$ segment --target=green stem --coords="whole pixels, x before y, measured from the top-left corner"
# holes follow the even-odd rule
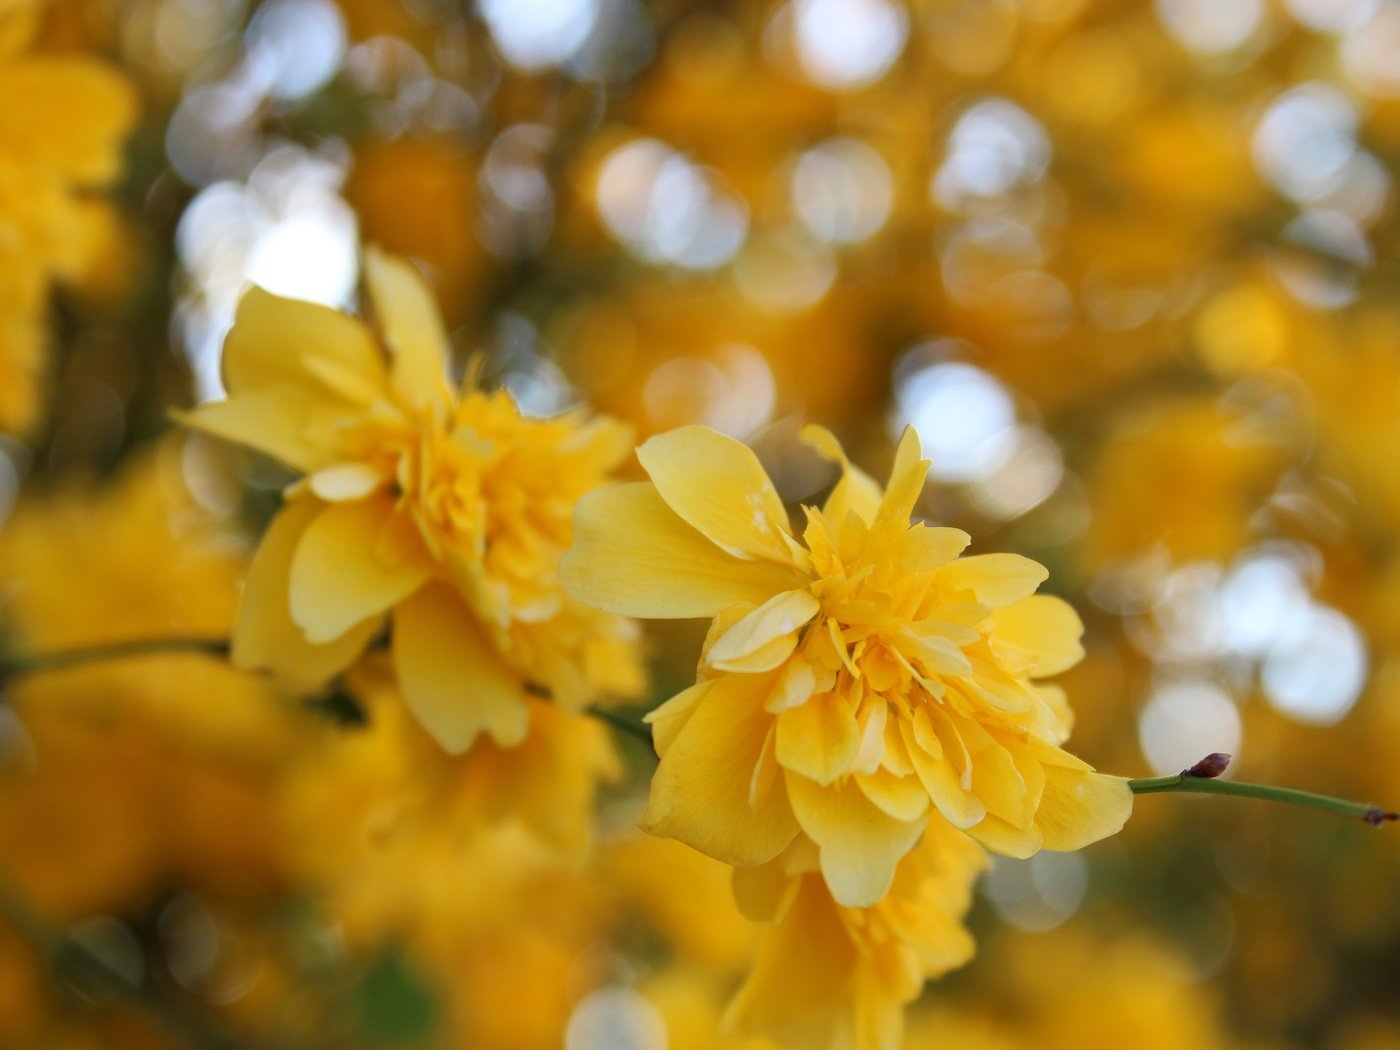
[[[229,655],[230,643],[227,638],[191,637],[168,637],[114,642],[59,650],[41,654],[14,654],[0,657],[0,680],[32,673],[65,669],[87,663],[151,655],[181,653],[196,653],[222,657]]]
[[[1360,819],[1371,825],[1379,826],[1385,822],[1400,820],[1400,813],[1387,811],[1377,806],[1299,790],[1266,785],[1221,780],[1209,778],[1184,771],[1178,775],[1130,780],[1127,785],[1135,795],[1177,792],[1225,795],[1258,799],[1317,809],[1339,815]]]
[[[586,709],[588,714],[646,743],[649,747],[653,747],[653,739],[651,730],[648,725],[606,708],[594,706]]]

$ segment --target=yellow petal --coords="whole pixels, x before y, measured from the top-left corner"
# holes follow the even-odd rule
[[[819,671],[804,654],[790,660],[783,668],[765,705],[766,710],[774,714],[806,702],[813,694],[830,689],[835,679],[834,671]]]
[[[899,648],[908,658],[921,665],[928,674],[935,675],[961,676],[970,674],[972,669],[970,662],[959,646],[949,638],[946,628],[952,626],[933,621],[923,621],[909,624],[901,629],[897,637]]]
[[[905,720],[901,728],[908,755],[917,775],[938,810],[949,823],[958,828],[967,829],[986,816],[986,805],[961,784],[959,775],[951,763],[940,753],[934,754],[917,739],[913,727]]]
[[[1060,851],[1075,850],[1119,832],[1131,814],[1133,797],[1126,780],[1109,775],[1047,764],[1045,787],[1034,821],[1043,835],[1045,848]]]
[[[350,665],[380,628],[381,618],[368,619],[324,646],[307,643],[303,631],[291,619],[288,590],[292,558],[306,528],[324,507],[316,500],[297,500],[289,502],[270,523],[249,568],[231,651],[231,662],[240,669],[269,669],[298,687],[310,689],[322,686],[328,679]]]
[[[856,1048],[851,1002],[853,976],[860,957],[835,905],[816,877],[802,878],[794,897],[772,926],[764,932],[747,978],[725,1012],[721,1030],[768,1038],[785,1047]]]
[[[805,703],[782,712],[777,719],[776,756],[779,764],[823,785],[829,785],[839,777],[849,772],[860,748],[861,734],[851,700],[836,693],[828,692],[813,695]]]
[[[529,721],[529,709],[519,676],[508,669],[462,600],[448,585],[434,583],[422,588],[394,610],[392,643],[393,663],[406,706],[435,740],[450,754],[463,754],[483,731],[504,747],[515,747],[525,738]]]
[[[772,718],[762,710],[761,703],[772,683],[772,675],[729,675],[715,679],[663,756],[654,776],[642,827],[650,833],[679,840],[723,862],[739,866],[752,866],[770,861],[786,847],[798,831],[781,778],[759,808],[750,807],[750,789]]]
[[[803,831],[819,845],[822,875],[836,902],[849,907],[872,907],[889,891],[898,862],[908,853],[922,832],[927,817],[906,822],[894,819],[870,802],[862,791],[850,779],[825,788],[790,770],[785,777],[793,810]]]
[[[966,833],[993,852],[1017,859],[1026,859],[1038,852],[1044,846],[1044,838],[1039,828],[1035,824],[1025,827],[1018,827],[996,816],[990,814],[976,824],[966,829]]]
[[[840,465],[841,475],[822,509],[825,516],[835,522],[844,521],[847,514],[853,512],[867,523],[873,522],[878,511],[882,497],[880,486],[867,474],[851,464],[839,442],[828,429],[814,425],[802,427],[800,438],[812,447],[824,458]]]
[[[917,433],[912,426],[906,426],[896,450],[896,455],[889,482],[877,516],[880,520],[906,522],[911,514],[925,483],[930,462],[921,458],[921,448]]]
[[[448,340],[433,293],[421,276],[407,261],[388,255],[371,246],[364,255],[364,276],[374,317],[392,356],[392,383],[402,402],[414,408],[437,412],[445,410],[450,402],[446,365]]]
[[[973,719],[967,719],[950,713],[947,718],[968,751],[972,791],[986,806],[989,814],[998,816],[1017,826],[1027,826],[1031,820],[1034,809],[1027,796],[1027,787],[1010,753]]]
[[[712,617],[728,607],[744,601],[757,605],[801,582],[793,571],[773,563],[741,561],[725,553],[681,519],[665,504],[651,483],[633,483],[600,490],[583,495],[575,508],[574,545],[560,561],[560,577],[566,590],[584,603],[618,614],[652,618]]]
[[[732,869],[731,878],[735,902],[745,917],[755,922],[769,922],[788,902],[784,898],[797,890],[797,880],[788,875],[783,869],[781,858],[765,864],[753,867]]]
[[[718,546],[738,557],[768,559],[788,564],[794,559],[787,514],[772,484],[753,452],[742,442],[704,426],[685,426],[651,438],[637,450],[638,458],[664,501],[678,516]]]
[[[328,502],[338,502],[358,500],[367,496],[386,483],[386,479],[370,465],[362,463],[342,463],[315,471],[308,479],[311,490],[320,498]]]
[[[721,670],[764,671],[777,666],[795,649],[798,630],[812,619],[820,610],[820,603],[810,591],[804,588],[781,592],[747,614],[716,640],[708,653],[707,660],[712,667]],[[786,651],[777,656],[782,646],[769,655],[777,657],[765,666],[734,666],[746,657],[771,648],[771,643],[784,641]]]
[[[971,536],[962,530],[948,527],[932,527],[917,523],[902,534],[896,544],[894,556],[901,570],[907,573],[922,573],[939,567],[957,558],[970,542]]]
[[[1033,595],[997,611],[988,619],[994,646],[998,642],[1008,643],[1035,655],[1030,672],[1034,677],[1045,677],[1057,674],[1078,663],[1085,654],[1080,640],[1084,628],[1077,613],[1065,600],[1049,595]]]
[[[643,720],[652,727],[653,746],[658,756],[664,756],[676,736],[692,715],[698,703],[713,684],[713,680],[702,681],[672,697],[647,714]]]
[[[122,159],[121,143],[136,115],[136,97],[129,82],[97,61],[78,56],[45,56],[26,57],[0,66],[0,156],[19,159],[26,167],[62,177],[80,184],[95,185],[111,181],[120,170]]]
[[[884,745],[885,729],[889,719],[888,703],[881,697],[867,694],[857,714],[857,719],[860,730],[860,743],[853,768],[856,773],[872,774],[879,768],[884,756]]]
[[[173,412],[174,418],[183,424],[266,453],[299,472],[307,473],[323,465],[335,453],[316,440],[316,428],[309,424],[312,418],[325,412],[326,404],[308,405],[304,390],[289,384],[256,389],[225,401],[206,403],[188,412]]]
[[[368,617],[382,613],[419,588],[429,576],[431,565],[425,554],[390,565],[377,559],[374,553],[379,536],[396,512],[392,500],[384,498],[326,506],[306,528],[292,561],[290,587],[290,605],[293,620],[304,629],[307,639],[315,644],[329,641]]]
[[[347,404],[367,405],[387,384],[383,355],[364,323],[327,306],[289,299],[252,287],[240,299],[233,324],[224,346],[223,375],[230,397],[270,386],[292,386],[302,390],[307,398],[332,398]]]
[[[882,767],[870,775],[856,774],[855,781],[869,800],[894,819],[907,822],[919,819],[928,810],[930,802],[928,793],[916,776],[899,776]]]
[[[1015,554],[999,553],[960,558],[938,570],[936,578],[939,584],[951,592],[970,591],[977,602],[995,609],[1006,607],[1031,595],[1048,576],[1047,570],[1036,562]]]

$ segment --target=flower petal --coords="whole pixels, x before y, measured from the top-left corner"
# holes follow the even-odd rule
[[[1133,797],[1126,780],[1106,774],[1048,764],[1044,766],[1046,777],[1044,791],[1034,820],[1042,834],[1046,848],[1059,851],[1076,850],[1117,833],[1131,814]]]
[[[707,662],[716,669],[754,671],[768,670],[782,662],[795,649],[798,630],[809,622],[820,610],[820,603],[809,589],[787,590],[776,595],[743,617],[716,640],[707,655]],[[783,655],[767,666],[733,666],[739,662],[780,640],[789,641]]]
[[[83,185],[96,185],[110,181],[120,170],[122,159],[121,141],[133,123],[137,109],[136,96],[127,80],[99,62],[76,56],[43,55],[26,57],[0,65],[0,155],[19,159],[27,167]]]
[[[300,688],[317,688],[351,664],[380,628],[381,619],[376,617],[363,621],[326,645],[312,645],[291,618],[288,591],[292,558],[307,526],[320,514],[324,506],[318,501],[305,499],[289,501],[270,523],[249,568],[231,651],[231,663],[242,669],[269,669]]]
[[[857,1047],[852,1010],[853,978],[862,958],[835,905],[816,877],[801,878],[792,900],[763,935],[746,980],[726,1009],[721,1030],[770,1039],[784,1047]]]
[[[684,426],[651,438],[637,449],[637,456],[665,503],[682,519],[715,544],[739,558],[760,558],[791,564],[794,558],[787,513],[771,482],[752,450],[733,438],[704,426]]]
[[[920,781],[924,786],[937,809],[948,822],[957,828],[966,829],[980,821],[986,814],[986,805],[962,785],[959,774],[943,753],[930,727],[922,743],[909,721],[901,720],[901,730],[909,758]],[[932,753],[925,743],[933,743],[940,750]]]
[[[651,726],[653,746],[658,756],[664,756],[676,736],[694,712],[697,705],[713,684],[713,679],[699,682],[675,695],[645,715],[643,721]]]
[[[402,402],[413,408],[444,412],[452,400],[447,381],[447,359],[448,339],[433,293],[416,269],[405,260],[391,256],[371,246],[364,254],[364,277],[375,320],[392,357],[392,384]]]
[[[930,463],[922,458],[920,442],[916,430],[911,426],[906,426],[896,450],[895,461],[891,471],[891,476],[877,515],[878,519],[885,521],[907,522],[923,489]]]
[[[234,324],[225,342],[222,365],[224,382],[231,398],[264,387],[289,385],[305,391],[308,399],[331,397],[350,404],[366,405],[385,389],[387,381],[383,356],[365,323],[330,307],[277,296],[255,286],[242,295],[236,310]]]
[[[739,601],[760,604],[779,592],[789,590],[800,582],[794,571],[769,562],[747,562],[731,557],[678,517],[649,483],[632,483],[599,490],[584,495],[575,508],[574,545],[560,561],[560,577],[566,589],[581,601],[606,611],[646,618],[711,617]]]
[[[863,792],[850,779],[825,788],[790,770],[785,775],[792,808],[803,831],[819,845],[822,874],[836,902],[851,907],[871,907],[880,901],[890,888],[898,862],[909,852],[921,833],[928,817],[906,822],[892,818],[869,801]]]
[[[970,535],[963,530],[949,527],[932,527],[922,524],[916,524],[899,536],[894,556],[903,572],[911,574],[925,572],[939,567],[958,557],[971,541]]]
[[[771,718],[762,709],[761,703],[772,683],[772,675],[730,675],[716,679],[670,744],[654,775],[642,827],[651,834],[673,837],[721,861],[738,866],[752,866],[770,861],[790,843],[798,831],[781,778],[759,808],[751,807],[749,800],[754,771],[761,757]]]
[[[811,696],[805,703],[783,711],[777,719],[776,756],[780,765],[823,785],[829,785],[850,770],[860,748],[861,732],[852,702],[846,697],[830,691]]]
[[[994,649],[1000,643],[1008,643],[1032,655],[1033,661],[1030,672],[1033,677],[1046,677],[1060,673],[1079,662],[1085,656],[1082,644],[1083,624],[1074,608],[1062,599],[1049,595],[1033,595],[997,611],[989,618]]]
[[[290,583],[290,607],[293,620],[302,627],[308,640],[317,644],[333,639],[366,618],[385,611],[419,588],[429,576],[432,564],[423,552],[392,566],[374,556],[378,538],[397,512],[388,497],[326,506],[306,528],[292,561]]]
[[[841,475],[822,509],[824,515],[833,522],[843,522],[849,512],[853,512],[868,524],[873,522],[880,506],[882,493],[878,483],[863,471],[851,464],[836,437],[826,428],[809,424],[801,429],[801,439],[816,450],[823,458],[840,466]]]
[[[996,816],[990,814],[975,825],[966,829],[966,833],[988,849],[996,853],[1016,859],[1026,859],[1038,852],[1044,845],[1043,834],[1034,823],[1027,827],[1018,827]]]
[[[304,389],[285,384],[250,391],[224,401],[205,403],[188,412],[173,412],[174,418],[183,424],[270,455],[297,471],[307,474],[325,464],[335,453],[316,440],[312,419],[325,413],[329,406],[322,404],[309,405]]]
[[[1039,563],[1015,554],[999,553],[960,558],[937,570],[936,581],[950,593],[970,591],[976,602],[998,610],[1030,596],[1048,576],[1048,571]]]
[[[915,776],[899,776],[885,768],[879,768],[871,775],[856,774],[855,781],[869,800],[894,819],[907,822],[919,819],[928,810],[930,803],[928,793]]]
[[[736,904],[745,917],[754,922],[769,922],[790,902],[788,897],[797,890],[798,880],[792,878],[784,870],[781,858],[765,864],[746,868],[734,868],[731,872],[732,891]]]
[[[311,490],[320,498],[328,502],[338,502],[358,500],[368,496],[388,480],[368,464],[351,462],[338,464],[317,470],[307,479]]]
[[[528,731],[529,709],[520,678],[506,666],[462,600],[450,587],[436,582],[421,588],[394,610],[392,646],[394,668],[408,709],[449,754],[463,754],[483,731],[505,748],[519,745]]]

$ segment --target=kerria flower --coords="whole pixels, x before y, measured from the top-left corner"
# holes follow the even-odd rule
[[[821,873],[839,905],[868,908],[886,895],[899,860],[919,841],[933,811],[992,850],[1023,858],[1041,849],[1073,850],[1119,830],[1131,810],[1126,781],[1100,774],[1062,749],[1071,720],[1062,690],[1038,683],[1081,659],[1081,622],[1065,601],[1033,593],[1048,573],[1037,563],[1011,553],[963,557],[967,533],[909,522],[928,468],[913,430],[904,432],[886,491],[848,463],[832,435],[816,427],[804,433],[824,456],[841,464],[842,476],[822,509],[807,507],[800,541],[771,482],[749,448],[704,427],[685,427],[650,439],[637,454],[651,481],[617,486],[584,496],[576,512],[575,543],[560,567],[565,584],[574,595],[604,610],[641,617],[714,617],[701,661],[700,680],[649,715],[660,757],[643,825],[739,867],[764,864],[803,834],[819,846]]]
[[[136,115],[135,92],[119,74],[96,61],[82,56],[33,53],[28,50],[42,14],[42,5],[34,0],[0,0],[0,430],[23,431],[35,421],[44,357],[47,299],[52,281],[78,277],[96,251],[104,206],[86,194],[111,182],[120,171],[121,144]]]
[[[546,420],[525,418],[506,392],[455,391],[447,379],[447,339],[427,285],[408,264],[370,249],[364,268],[374,326],[324,306],[280,298],[255,287],[242,298],[224,350],[223,371],[229,399],[200,406],[186,417],[191,425],[271,454],[305,476],[290,487],[252,562],[231,652],[235,665],[267,669],[310,687],[343,670],[388,625],[394,670],[407,707],[446,751],[460,754],[483,732],[504,747],[520,744],[529,726],[528,695],[547,695],[571,712],[607,695],[631,695],[642,687],[634,623],[571,600],[558,584],[557,561],[570,542],[572,506],[580,495],[600,485],[628,448],[628,430],[612,421],[573,414]]]
[[[819,873],[815,847],[801,837],[781,856],[763,867],[735,870],[737,902],[750,918],[768,923],[750,973],[726,1012],[724,1025],[733,1032],[770,1038],[781,1045],[812,1050],[894,1050],[902,1044],[904,1006],[918,997],[925,982],[966,963],[974,952],[974,941],[961,922],[969,906],[973,883],[986,867],[986,853],[972,839],[935,815],[930,821],[919,846],[900,861],[889,894],[871,908],[847,908],[835,902]]]

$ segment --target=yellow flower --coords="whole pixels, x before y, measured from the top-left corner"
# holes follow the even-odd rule
[[[121,142],[135,117],[135,95],[125,80],[98,62],[79,56],[29,53],[27,49],[38,26],[41,5],[23,0],[0,3],[0,180],[0,430],[21,431],[31,426],[37,414],[37,390],[42,372],[47,294],[52,281],[77,277],[99,245],[101,207],[83,197],[86,191],[109,183],[119,172]]]
[[[969,537],[959,530],[908,523],[928,469],[913,431],[905,431],[886,491],[848,463],[831,434],[811,427],[806,435],[823,455],[842,464],[842,477],[822,509],[808,508],[801,542],[791,533],[783,504],[752,451],[734,440],[702,427],[687,427],[650,439],[637,453],[651,480],[585,495],[576,511],[576,544],[560,565],[565,584],[577,597],[608,611],[646,617],[714,617],[697,682],[651,714],[660,763],[653,783],[644,826],[742,868],[769,862],[802,832],[820,847],[820,870],[838,904],[871,907],[887,893],[899,861],[916,843],[934,811],[993,850],[1023,858],[1043,847],[1071,851],[1119,830],[1130,812],[1131,796],[1124,781],[1099,774],[1060,748],[1070,724],[1063,692],[1035,681],[1068,668],[1082,656],[1080,619],[1063,600],[1033,593],[1047,573],[1040,565],[1011,553],[960,557]]]
[[[267,668],[311,686],[348,667],[391,616],[393,664],[407,707],[446,751],[461,754],[484,732],[502,746],[517,746],[528,732],[530,694],[547,694],[573,712],[605,694],[631,694],[642,686],[632,622],[582,606],[558,586],[557,559],[570,542],[572,505],[581,494],[599,485],[627,448],[627,430],[610,421],[570,415],[548,420],[524,418],[506,392],[453,391],[447,380],[446,338],[429,290],[409,264],[369,250],[364,263],[375,328],[324,306],[283,299],[254,287],[241,300],[223,357],[228,400],[202,406],[188,416],[193,425],[272,454],[306,477],[291,487],[251,566],[231,656],[241,668]]]
[[[902,1044],[903,1006],[917,997],[925,982],[970,960],[974,941],[960,922],[970,903],[972,882],[987,867],[984,851],[966,835],[935,816],[918,847],[900,862],[889,894],[871,909],[839,906],[817,873],[813,848],[803,840],[768,866],[736,871],[735,887],[740,905],[753,918],[770,921],[750,975],[728,1008],[724,1024],[739,1033],[769,1037],[780,1045],[825,1050],[894,1050]]]
[[[281,765],[303,745],[301,717],[275,700],[263,682],[210,657],[188,653],[154,653],[17,677],[6,686],[5,706],[24,726],[20,737],[8,736],[7,759],[0,763],[0,840],[6,844],[5,874],[44,914],[64,919],[137,907],[175,881],[217,896],[270,892],[286,878],[276,842],[276,783]],[[40,654],[122,640],[226,635],[233,622],[243,561],[221,532],[221,524],[198,505],[181,482],[180,452],[172,443],[128,463],[101,487],[71,483],[21,501],[0,530],[0,621],[20,653]],[[17,761],[16,738],[32,749],[32,760]]]

